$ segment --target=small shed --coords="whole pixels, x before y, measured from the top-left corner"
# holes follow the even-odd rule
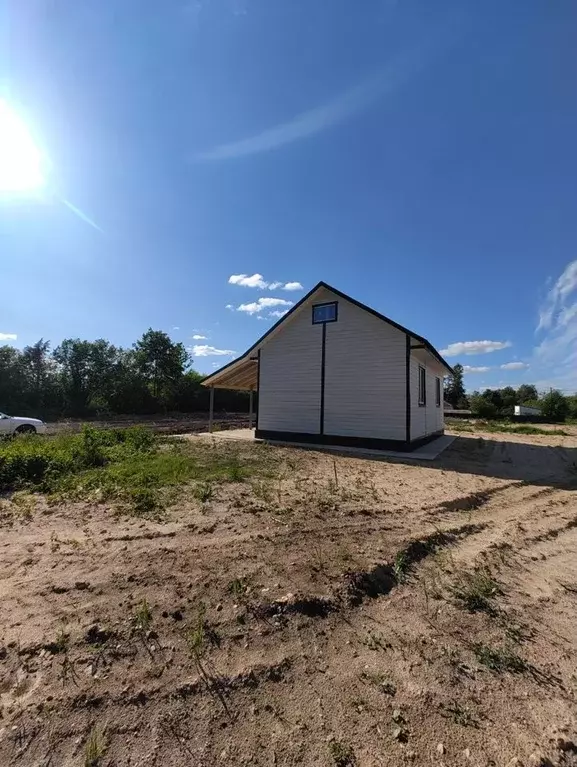
[[[255,437],[268,440],[361,447],[375,449],[413,450],[444,433],[443,377],[452,373],[451,367],[426,339],[324,282],[320,282],[240,357],[207,377],[202,383],[211,389],[211,423],[215,388],[249,390],[258,392]]]

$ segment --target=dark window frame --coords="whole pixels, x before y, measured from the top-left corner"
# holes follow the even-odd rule
[[[332,322],[336,322],[338,319],[338,301],[331,301],[312,305],[312,324],[317,324],[321,325],[326,324]],[[334,306],[335,310],[333,319],[315,320],[315,309],[327,306]]]
[[[436,377],[436,382],[435,386],[436,386],[435,392],[436,402],[436,407],[440,407],[441,405],[441,381],[440,377]]]
[[[426,368],[420,364],[418,367],[418,407],[426,407]],[[421,379],[423,384],[421,389]]]

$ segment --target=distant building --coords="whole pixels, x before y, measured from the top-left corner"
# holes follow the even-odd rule
[[[514,405],[514,416],[540,416],[542,411],[538,408],[528,406],[520,405]]]

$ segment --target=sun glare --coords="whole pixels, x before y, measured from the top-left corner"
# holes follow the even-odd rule
[[[33,192],[45,186],[45,179],[43,171],[43,158],[32,137],[26,125],[11,107],[4,100],[0,99],[0,193],[12,193],[19,194]]]

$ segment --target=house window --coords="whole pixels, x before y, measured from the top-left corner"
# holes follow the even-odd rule
[[[418,383],[419,387],[418,394],[418,406],[426,406],[426,372],[424,367],[419,366],[418,371]]]
[[[435,390],[436,398],[436,406],[439,407],[441,406],[441,379],[437,376],[435,380],[436,382],[436,386]]]
[[[337,321],[337,302],[312,305],[312,320],[313,324],[323,324],[329,322],[333,322]]]

